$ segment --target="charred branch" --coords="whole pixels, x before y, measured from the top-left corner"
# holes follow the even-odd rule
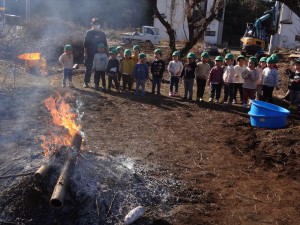
[[[74,167],[81,145],[82,139],[81,135],[78,132],[74,137],[71,149],[72,150],[69,154],[68,158],[66,160],[60,175],[56,184],[50,200],[50,205],[55,208],[62,208],[63,206],[66,192]]]

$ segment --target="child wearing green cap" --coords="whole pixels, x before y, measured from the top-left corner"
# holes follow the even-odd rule
[[[210,57],[208,53],[209,52],[203,52],[201,55],[201,62],[198,63],[195,72],[196,79],[197,85],[197,97],[196,101],[198,102],[202,102],[206,84],[206,81],[209,75],[210,71],[210,65],[208,64],[209,58]]]
[[[300,102],[300,58],[299,58],[294,62],[293,66],[294,72],[291,73],[289,79],[289,84],[288,88],[290,92],[289,94],[290,98],[290,102],[291,104],[289,107],[289,109],[296,110],[298,109],[298,106]]]
[[[133,75],[136,80],[136,86],[135,95],[138,95],[141,87],[141,95],[144,96],[145,96],[145,86],[147,81],[149,77],[149,69],[147,64],[146,63],[146,54],[144,53],[140,53],[138,57],[139,57],[139,62],[135,65],[133,73]]]
[[[133,53],[132,58],[136,65],[139,61],[139,55],[141,51],[140,46],[139,45],[135,45],[134,47],[133,45]]]
[[[257,60],[256,57],[250,57],[248,62],[248,66],[247,69],[242,72],[242,78],[244,79],[243,86],[243,108],[247,108],[248,100],[255,100],[256,84],[257,79],[258,81],[259,75],[256,69]]]
[[[213,102],[215,95],[216,97],[215,103],[219,103],[220,95],[221,95],[221,91],[223,80],[222,81],[224,69],[223,66],[223,57],[221,56],[217,56],[215,59],[215,65],[211,70],[208,79],[208,83],[210,86],[210,95],[209,102]]]
[[[232,53],[228,53],[225,57],[225,62],[226,66],[224,69],[223,79],[224,83],[224,104],[231,105],[233,101],[234,93],[234,73],[235,75],[234,68],[234,56]]]
[[[178,91],[179,84],[179,80],[181,73],[183,69],[183,65],[181,61],[179,61],[180,53],[179,51],[174,51],[172,55],[173,60],[168,64],[168,68],[167,69],[170,75],[170,87],[169,96],[179,96]],[[175,92],[173,92],[173,89],[175,85]]]
[[[157,94],[160,95],[161,82],[162,80],[163,74],[165,70],[165,63],[162,59],[161,61],[162,53],[163,52],[159,49],[155,49],[154,53],[154,57],[155,59],[151,64],[152,82],[152,94],[155,94],[155,89],[157,85]]]
[[[276,60],[272,57],[268,57],[266,61],[267,61],[267,67],[263,70],[262,75],[262,86],[263,84],[262,91],[263,93],[262,100],[267,102],[272,103],[273,101],[273,94],[274,88],[279,89],[278,82],[279,78],[277,69],[275,68]]]
[[[195,75],[195,71],[197,67],[196,61],[196,55],[192,52],[190,52],[187,56],[187,63],[185,64],[181,74],[182,79],[183,77],[184,87],[184,95],[183,99],[185,100],[187,99],[191,101],[192,101],[193,94],[193,90]]]
[[[106,48],[104,44],[103,43],[99,43],[97,46],[97,51],[99,52],[95,54],[93,61],[92,69],[94,72],[94,86],[95,90],[100,90],[99,86],[100,84],[100,77],[102,81],[102,90],[105,91],[106,91],[106,82],[105,73],[107,69],[108,59],[108,57],[106,53]]]
[[[245,65],[245,58],[243,55],[239,55],[237,58],[237,65],[234,66],[234,74],[235,72],[234,79],[234,91],[233,100],[233,104],[237,103],[237,92],[239,92],[240,97],[240,101],[243,102],[243,87],[244,79],[242,78],[241,73],[247,68]]]
[[[73,66],[73,61],[72,46],[68,44],[64,48],[64,53],[59,57],[59,61],[63,66],[63,71],[64,73],[62,83],[62,87],[66,87],[66,82],[68,79],[69,87],[74,87],[72,82]]]
[[[106,70],[108,77],[108,91],[111,91],[112,83],[113,80],[117,91],[118,93],[119,91],[119,81],[118,83],[119,66],[120,64],[118,58],[117,60],[117,55],[118,53],[116,49],[114,47],[112,50],[111,48],[110,54],[109,61],[108,59],[107,72]]]
[[[259,77],[257,81],[256,82],[257,87],[256,90],[256,98],[254,99],[259,100],[261,100],[262,94],[262,71],[266,68],[267,64],[266,62],[267,58],[265,57],[261,57],[259,61],[259,65],[256,68],[257,72],[258,70],[259,76]]]
[[[125,49],[124,54],[124,58],[121,62],[120,69],[120,73],[122,74],[123,86],[123,92],[129,91],[128,92],[130,93],[132,86],[132,75],[135,64],[131,56],[131,50],[129,49]],[[128,91],[127,89],[128,86]]]

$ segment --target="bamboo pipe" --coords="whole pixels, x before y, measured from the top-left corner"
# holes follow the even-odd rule
[[[51,167],[50,163],[47,163],[43,165],[35,172],[34,176],[34,180],[37,182],[40,182],[41,181],[45,178],[49,171]]]
[[[73,169],[75,164],[76,158],[80,149],[82,140],[81,134],[77,133],[74,138],[73,141],[71,149],[70,148],[71,151],[64,165],[60,175],[54,188],[50,201],[50,205],[55,208],[61,208],[63,207],[66,190],[67,187],[71,176],[72,176]]]

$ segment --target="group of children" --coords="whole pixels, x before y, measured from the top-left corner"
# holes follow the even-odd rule
[[[225,59],[221,56],[216,57],[212,69],[209,63],[210,57],[207,52],[202,52],[200,62],[196,63],[196,55],[192,52],[188,53],[186,63],[180,62],[180,51],[175,51],[172,55],[172,59],[167,66],[167,70],[170,76],[169,96],[179,96],[179,81],[183,79],[184,91],[183,99],[193,100],[193,94],[194,82],[196,79],[197,85],[197,94],[196,101],[202,102],[206,85],[210,85],[209,102],[220,103],[221,91],[223,87],[224,90],[223,103],[229,105],[238,103],[237,98],[239,92],[241,104],[246,108],[250,100],[256,99],[271,102],[273,101],[273,92],[274,88],[278,89],[278,72],[276,64],[278,60],[278,56],[274,54],[267,58],[263,57],[258,61],[256,57],[252,56],[248,60],[243,55],[239,55],[236,59],[237,63],[235,64],[234,54],[230,53],[226,54]],[[106,73],[108,77],[108,90],[111,90],[113,80],[116,89],[119,93],[121,79],[123,83],[122,92],[131,92],[133,81],[137,82],[134,94],[144,96],[146,83],[149,78],[149,69],[152,76],[152,84],[151,93],[161,95],[161,84],[166,65],[162,58],[162,52],[159,48],[154,50],[154,59],[148,67],[146,54],[140,51],[140,47],[137,45],[133,47],[134,55],[130,49],[124,49],[120,46],[116,48],[110,48],[108,57],[104,44],[100,43],[97,47],[98,52],[94,57],[93,65],[95,90],[100,90],[100,78],[102,81],[102,90],[106,92]],[[294,64],[294,71],[290,76],[290,86],[289,84],[291,106],[293,109],[297,108],[300,89],[300,57]],[[66,86],[67,79],[72,87],[72,76],[73,58],[71,45],[65,45],[65,53],[60,56],[59,61],[63,64],[64,68],[63,87]]]

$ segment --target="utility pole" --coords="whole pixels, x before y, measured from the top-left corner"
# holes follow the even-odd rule
[[[30,18],[30,0],[26,0],[26,20],[29,20]]]

